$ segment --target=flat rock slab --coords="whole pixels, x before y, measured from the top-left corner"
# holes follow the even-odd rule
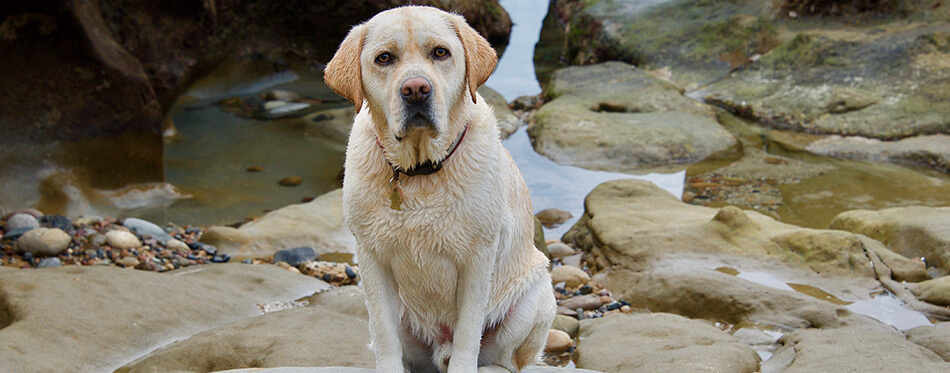
[[[731,156],[740,153],[738,140],[718,123],[713,109],[683,96],[678,88],[630,65],[620,62],[608,62],[595,65],[565,68],[555,72],[545,92],[550,101],[535,113],[528,130],[535,150],[559,163],[592,169],[622,172],[643,172],[672,169],[707,159]]]
[[[217,226],[209,228],[202,236],[201,241],[217,247],[220,253],[226,253],[236,260],[254,257],[268,257],[281,250],[303,247],[310,247],[315,249],[319,255],[334,253],[355,254],[355,239],[343,222],[342,205],[342,189],[338,189],[321,196],[308,203],[290,205],[270,212],[256,220],[247,223],[237,228]]]
[[[934,352],[945,361],[950,362],[950,322],[944,322],[931,326],[923,326],[912,329],[905,332],[908,340],[929,350]]]
[[[928,167],[936,169],[945,173],[950,173],[950,136],[944,135],[932,135],[906,138],[898,141],[884,141],[856,136],[852,137],[833,136],[813,142],[806,147],[809,152],[838,158]]]
[[[199,332],[260,314],[258,303],[292,300],[330,287],[325,282],[267,265],[218,264],[197,266],[161,274],[113,267],[60,267],[35,270],[0,270],[0,358],[5,371],[110,371],[169,342],[185,338]]]
[[[783,372],[789,373],[804,372],[901,372],[911,370],[915,372],[950,372],[950,363],[945,362],[933,352],[908,341],[899,335],[885,335],[856,328],[841,328],[843,329],[822,330],[808,329],[785,335],[779,342],[782,346],[774,354],[762,367],[762,373]]]
[[[224,371],[217,373],[375,373],[376,371],[372,369],[341,367],[282,367],[280,368],[261,368],[239,369]],[[594,370],[565,368],[555,367],[545,367],[535,366],[523,369],[521,373],[600,373]]]
[[[576,354],[578,367],[610,372],[758,372],[760,358],[756,352],[730,335],[709,324],[675,315],[674,314],[652,314],[612,315],[601,318],[581,321],[581,332]]]

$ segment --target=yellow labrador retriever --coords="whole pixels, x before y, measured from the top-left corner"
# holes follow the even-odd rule
[[[517,168],[500,141],[493,110],[475,90],[486,81],[498,61],[492,47],[460,17],[431,7],[409,6],[387,10],[351,30],[324,71],[327,85],[356,105],[357,113],[346,152],[343,203],[345,220],[355,236],[378,371],[387,372],[432,372],[517,371],[538,360],[556,309],[547,269],[548,259],[533,245],[533,219],[528,190]]]

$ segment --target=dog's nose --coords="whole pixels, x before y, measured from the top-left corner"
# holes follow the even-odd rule
[[[416,104],[424,102],[429,97],[431,90],[431,85],[427,79],[420,77],[413,77],[404,81],[401,90],[401,94],[404,100],[410,103],[414,103]]]

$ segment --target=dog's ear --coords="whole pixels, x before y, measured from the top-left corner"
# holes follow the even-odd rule
[[[497,56],[495,51],[487,40],[470,27],[462,16],[454,15],[450,18],[454,24],[456,31],[464,49],[466,70],[466,79],[473,103],[476,103],[476,90],[480,86],[487,80],[497,64]]]
[[[365,26],[361,24],[352,28],[339,47],[334,56],[327,65],[324,71],[324,79],[326,84],[338,94],[352,102],[356,108],[358,114],[363,104],[363,93],[360,57],[362,49],[365,30]]]

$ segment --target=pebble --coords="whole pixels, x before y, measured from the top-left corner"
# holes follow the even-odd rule
[[[550,329],[548,334],[547,341],[544,351],[551,353],[560,353],[569,350],[573,345],[573,339],[565,332],[560,330]]]
[[[24,234],[35,228],[24,227],[20,228],[9,231],[6,232],[3,237],[4,240],[16,240]]]
[[[298,247],[279,251],[274,254],[273,262],[277,263],[280,262],[285,262],[291,266],[296,267],[304,263],[314,260],[317,256],[316,250],[310,247]]]
[[[28,208],[26,209],[22,209],[11,212],[4,215],[0,218],[0,220],[6,221],[10,219],[14,215],[22,213],[30,215],[38,219],[44,216],[44,214],[38,210],[33,208]]]
[[[576,318],[579,314],[574,310],[567,307],[559,306],[558,306],[556,310],[556,314],[558,315],[562,315]]]
[[[69,218],[61,215],[47,215],[39,219],[43,222],[46,227],[53,228],[57,228],[65,232],[74,232],[73,223]]]
[[[134,268],[140,264],[140,262],[136,257],[132,256],[127,256],[118,260],[117,263],[123,266],[124,267],[130,268]]]
[[[128,218],[123,221],[123,226],[127,227],[140,236],[148,235],[164,245],[169,240],[173,238],[167,233],[162,228],[155,224],[145,220],[136,218]]]
[[[298,176],[290,176],[280,180],[279,184],[283,186],[298,186],[302,184],[302,178]]]
[[[98,216],[81,216],[74,221],[74,224],[81,226],[84,226],[96,224],[100,224],[103,222],[103,218]]]
[[[171,238],[165,243],[166,249],[171,250],[177,252],[186,252],[190,251],[189,246],[183,242],[175,238]]]
[[[575,288],[587,284],[590,280],[590,276],[582,270],[576,267],[563,265],[551,271],[552,284],[556,284],[562,282],[569,288]]]
[[[36,268],[41,268],[58,267],[62,265],[62,261],[57,257],[50,257],[42,259],[37,265]]]
[[[36,256],[48,256],[57,255],[67,249],[72,239],[70,235],[62,230],[57,228],[36,228],[30,230],[22,235],[17,242],[17,248],[19,252],[26,252]]]
[[[142,245],[138,238],[131,233],[119,230],[112,230],[107,232],[105,236],[107,244],[115,249],[128,250],[140,247]]]
[[[5,231],[12,231],[21,228],[38,228],[39,224],[38,220],[33,216],[29,214],[23,213],[18,213],[11,216],[6,222],[5,227],[4,226]]]
[[[551,329],[560,330],[568,334],[572,338],[577,337],[580,327],[580,322],[574,317],[563,315],[556,315],[556,316],[551,326]]]
[[[603,304],[599,296],[591,295],[583,295],[563,300],[557,305],[571,309],[594,310],[600,308]]]
[[[632,312],[632,308],[628,305],[622,305],[620,309],[620,311],[626,314],[628,314]]]
[[[318,278],[331,284],[339,286],[355,284],[359,282],[358,272],[353,268],[346,264],[322,261],[312,261],[304,264],[299,267],[302,273],[306,275]],[[350,277],[350,271],[354,271],[355,277]]]
[[[557,258],[559,259],[564,257],[569,256],[574,254],[574,249],[568,245],[564,243],[560,242],[556,242],[548,245],[547,247],[550,254],[552,258]]]

